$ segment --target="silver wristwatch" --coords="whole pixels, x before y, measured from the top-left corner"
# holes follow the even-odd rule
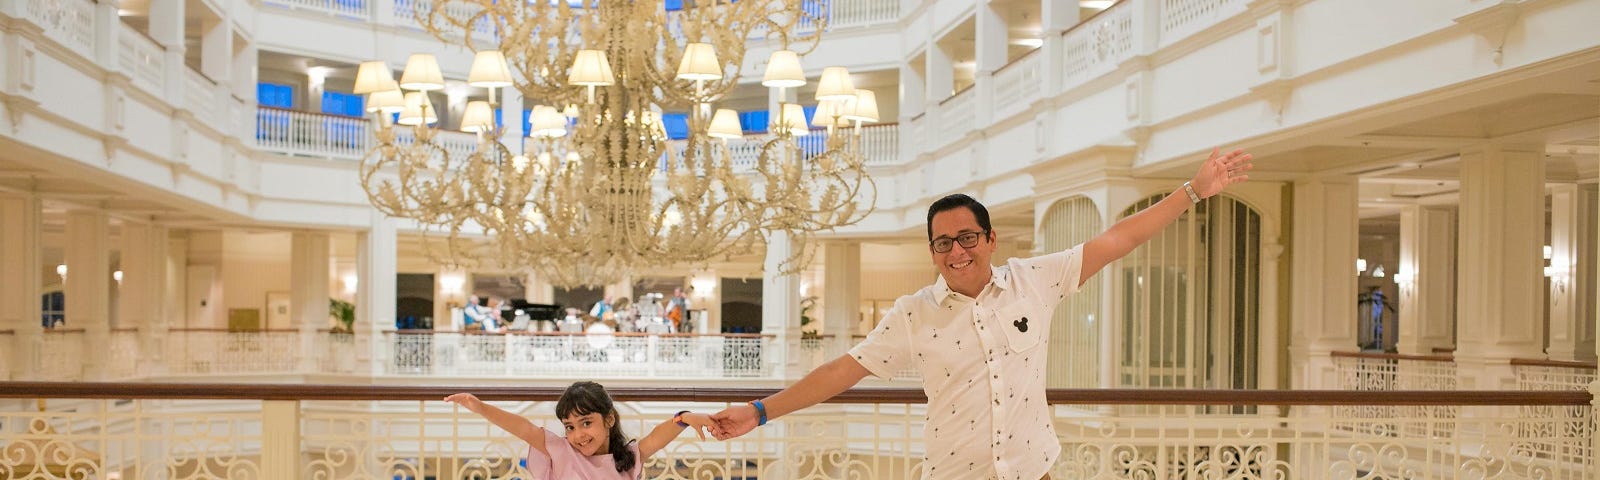
[[[1183,190],[1194,204],[1198,204],[1202,199],[1193,188],[1190,182],[1186,181],[1182,186]]]

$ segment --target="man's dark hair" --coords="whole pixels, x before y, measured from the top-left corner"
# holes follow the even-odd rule
[[[981,229],[986,234],[992,230],[989,214],[985,206],[968,195],[958,193],[946,196],[932,203],[928,210],[926,227],[929,242],[933,240],[931,228],[932,219],[938,213],[964,207],[971,211]]]

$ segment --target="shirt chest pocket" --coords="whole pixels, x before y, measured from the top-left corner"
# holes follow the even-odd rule
[[[1042,335],[1045,330],[1043,323],[1048,321],[1048,318],[1035,318],[1028,309],[1020,305],[1013,305],[997,310],[997,322],[1004,333],[1009,347],[1015,352],[1025,352],[1033,349],[1042,343]]]

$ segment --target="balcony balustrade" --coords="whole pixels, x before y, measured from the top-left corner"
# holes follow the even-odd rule
[[[440,401],[445,395],[464,390],[558,432],[552,406],[562,388],[160,384],[14,383],[0,383],[0,397],[36,400],[4,403],[0,424],[25,426],[0,431],[0,477],[146,478],[530,478],[519,464],[527,446],[472,414]],[[1590,395],[1584,392],[1266,391],[1186,390],[1051,390],[1047,396],[1058,412],[1055,420],[1063,453],[1050,472],[1054,478],[1284,478],[1307,479],[1391,478],[1584,479],[1597,475],[1589,436],[1567,429],[1595,427]],[[730,442],[701,441],[688,431],[644,464],[647,478],[915,478],[921,474],[926,409],[920,389],[857,389],[823,404],[789,415]],[[680,409],[707,412],[774,392],[770,389],[612,388],[626,433],[639,436]],[[1382,416],[1330,417],[1318,413],[1336,405],[1449,407],[1474,414],[1448,418]],[[1206,406],[1240,406],[1232,411],[1285,412],[1280,414],[1205,414]],[[1356,422],[1401,426],[1400,430],[1371,431],[1342,428]],[[1398,433],[1421,426],[1440,433],[1423,438]],[[1549,416],[1521,416],[1522,408],[1550,408]],[[1398,411],[1380,408],[1363,411],[1374,414]],[[1107,412],[1142,411],[1137,415]]]

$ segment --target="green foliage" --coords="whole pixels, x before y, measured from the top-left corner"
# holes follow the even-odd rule
[[[802,328],[802,339],[811,339],[820,338],[819,332],[803,330],[807,326],[815,320],[810,316],[810,312],[815,306],[817,300],[817,296],[808,296],[801,300],[800,305],[800,324]]]
[[[336,318],[340,325],[334,329],[335,332],[352,333],[355,319],[355,304],[334,298],[330,298],[330,315]]]

